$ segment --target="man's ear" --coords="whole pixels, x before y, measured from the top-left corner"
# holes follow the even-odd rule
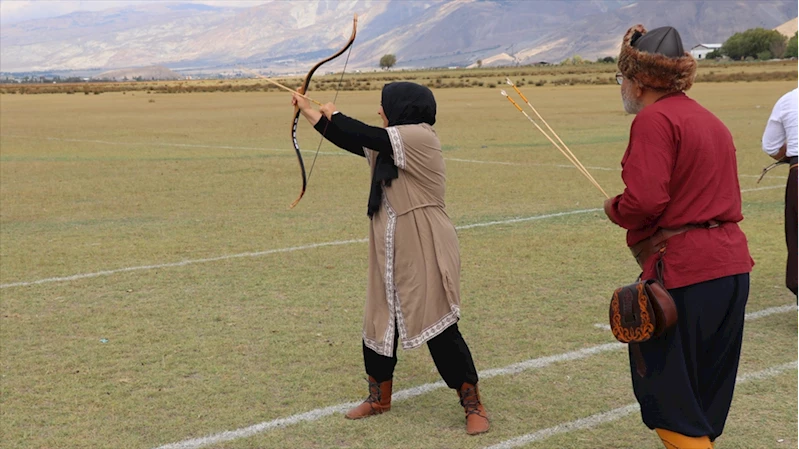
[[[634,94],[637,99],[641,99],[643,96],[645,92],[645,88],[638,83],[637,81],[634,86]]]

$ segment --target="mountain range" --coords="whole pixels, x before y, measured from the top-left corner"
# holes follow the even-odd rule
[[[227,70],[241,66],[277,73],[301,71],[339,49],[351,34],[353,14],[358,14],[358,34],[347,64],[352,69],[375,69],[382,54],[395,54],[398,68],[469,66],[479,60],[485,65],[525,64],[542,61],[557,62],[577,54],[586,59],[617,55],[623,33],[629,26],[642,22],[648,29],[671,24],[681,33],[686,49],[700,43],[721,43],[733,33],[755,27],[774,28],[798,16],[796,0],[714,0],[694,1],[672,0],[546,0],[524,1],[479,0],[316,0],[294,1],[277,0],[248,8],[215,7],[198,4],[150,2],[95,12],[76,12],[62,16],[4,25],[0,29],[0,72],[45,71],[101,71],[159,64],[180,72]],[[343,56],[329,65],[329,69],[342,68]]]

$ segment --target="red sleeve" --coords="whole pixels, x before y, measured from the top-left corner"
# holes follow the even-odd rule
[[[676,140],[671,124],[668,119],[660,114],[647,114],[643,112],[632,122],[629,145],[622,161],[622,178],[626,186],[622,194],[613,199],[607,212],[611,221],[628,230],[636,230],[648,228],[657,221],[670,201],[669,186],[674,163]]]

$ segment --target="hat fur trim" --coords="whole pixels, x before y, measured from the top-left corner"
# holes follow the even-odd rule
[[[618,69],[626,77],[637,81],[644,87],[662,91],[687,91],[692,85],[696,76],[697,64],[696,60],[686,51],[682,57],[673,58],[660,54],[654,54],[639,50],[629,44],[637,32],[643,35],[647,32],[643,25],[639,24],[630,28],[624,36],[618,61]]]

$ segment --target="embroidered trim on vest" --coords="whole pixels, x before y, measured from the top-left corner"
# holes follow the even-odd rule
[[[393,345],[395,328],[396,316],[395,302],[397,301],[396,288],[394,281],[395,234],[396,230],[397,215],[388,201],[385,191],[383,191],[383,205],[387,214],[387,219],[385,243],[385,266],[386,268],[384,281],[386,290],[386,298],[389,308],[389,324],[386,331],[384,346],[386,350],[384,355],[391,357],[393,354]]]
[[[452,325],[458,321],[460,314],[458,305],[451,305],[451,312],[444,316],[437,322],[422,331],[419,335],[412,339],[402,341],[402,345],[403,349],[413,349],[418,347],[435,337]]]
[[[362,333],[362,337],[365,345],[372,350],[377,353],[381,355],[381,350],[378,345],[376,341],[371,339],[366,336],[366,332],[364,330]]]
[[[403,349],[413,349],[422,345],[439,334],[458,321],[460,314],[459,305],[450,305],[451,312],[447,314],[413,338],[408,338],[400,301],[394,279],[394,269],[395,239],[397,216],[396,212],[390,204],[384,191],[382,197],[382,208],[386,211],[387,219],[385,239],[385,264],[384,283],[386,291],[386,299],[389,311],[389,322],[384,335],[382,345],[375,340],[368,338],[364,329],[363,334],[363,341],[366,346],[382,356],[393,357],[394,351],[394,332],[400,332],[400,339]],[[395,330],[395,324],[400,328]]]
[[[400,298],[399,300],[398,290],[395,283],[394,288],[395,292],[394,297],[394,306],[396,317],[396,321],[399,328],[398,330],[400,334],[400,341],[404,349],[407,349],[406,345],[407,335],[407,328],[404,321],[404,316],[402,312]]]
[[[388,133],[394,154],[394,160],[397,167],[401,169],[405,169],[406,165],[406,161],[404,147],[401,136],[398,129],[395,127],[388,127],[386,129]]]
[[[396,287],[394,283],[394,244],[397,216],[387,199],[386,195],[384,190],[382,197],[383,209],[386,211],[387,219],[385,239],[385,264],[384,283],[386,291],[386,299],[389,311],[389,321],[383,339],[383,344],[379,345],[377,341],[366,338],[365,329],[364,332],[364,344],[379,354],[388,357],[392,357],[394,350],[393,346],[395,327],[395,323],[397,319],[397,311],[396,307],[399,307],[399,301],[396,292]]]

